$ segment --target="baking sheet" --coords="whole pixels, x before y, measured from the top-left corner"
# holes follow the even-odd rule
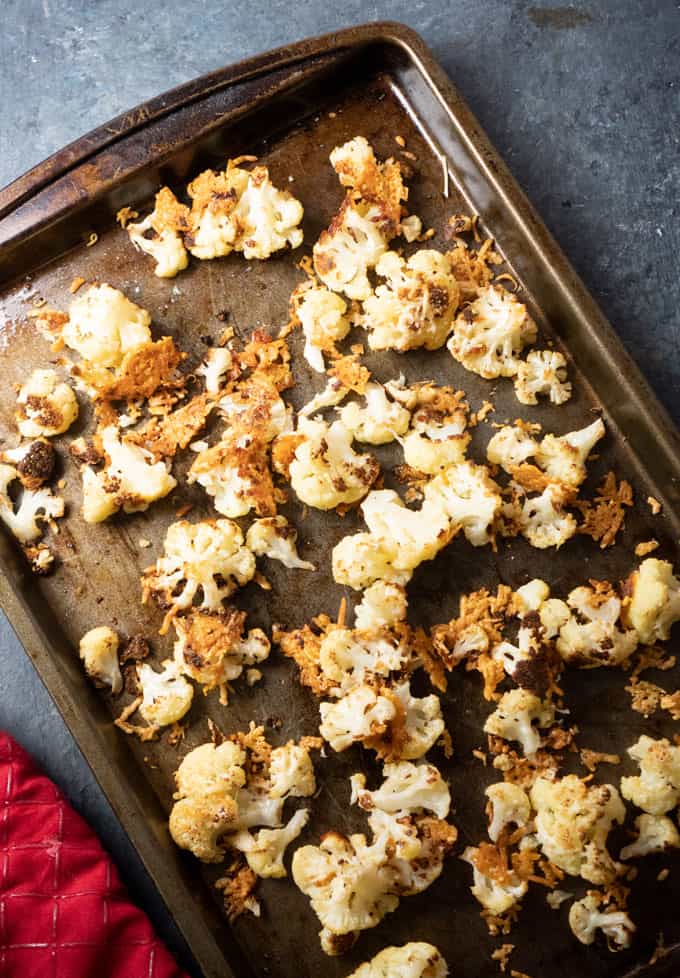
[[[409,589],[412,623],[433,624],[455,615],[460,593],[503,582],[516,587],[538,574],[560,595],[590,577],[620,579],[636,564],[634,545],[653,536],[662,544],[656,555],[677,561],[677,436],[592,303],[417,37],[402,27],[373,25],[272,55],[251,73],[247,63],[225,78],[174,96],[171,109],[143,114],[115,140],[74,148],[37,180],[21,183],[18,207],[11,209],[12,189],[0,196],[1,288],[0,435],[13,445],[13,386],[50,355],[24,317],[38,298],[65,309],[73,277],[107,281],[152,312],[155,335],[171,334],[195,367],[224,326],[223,313],[244,341],[257,326],[284,324],[289,293],[303,275],[295,266],[304,250],[246,264],[240,255],[192,265],[174,280],[159,280],[111,219],[122,204],[143,205],[162,179],[177,189],[200,170],[249,151],[269,165],[275,185],[289,186],[305,205],[305,254],[337,209],[343,194],[327,158],[332,147],[359,133],[369,138],[379,156],[398,155],[397,134],[414,155],[409,208],[437,231],[430,245],[443,248],[445,217],[460,210],[480,213],[546,336],[571,354],[575,396],[562,408],[519,406],[509,381],[487,382],[468,373],[446,353],[370,354],[365,360],[378,378],[430,379],[465,389],[474,411],[491,395],[496,409],[489,422],[526,417],[559,434],[585,424],[601,409],[610,434],[591,467],[584,497],[610,467],[633,483],[637,502],[615,549],[601,552],[588,538],[574,538],[558,554],[536,551],[519,539],[493,553],[456,539],[436,560],[419,568]],[[641,932],[631,951],[618,955],[576,944],[566,922],[568,907],[550,911],[539,888],[531,890],[511,937],[491,939],[469,892],[470,869],[455,856],[485,836],[483,787],[495,778],[470,753],[486,744],[481,729],[487,709],[476,674],[453,673],[441,702],[456,752],[449,762],[434,750],[432,757],[450,782],[459,842],[439,881],[360,937],[351,953],[331,960],[319,950],[317,917],[291,881],[260,881],[262,918],[242,917],[231,929],[220,919],[211,885],[221,868],[204,868],[170,844],[163,821],[171,803],[172,774],[184,752],[207,739],[209,716],[227,733],[261,721],[274,744],[318,730],[317,703],[297,682],[295,666],[273,650],[259,686],[237,682],[227,708],[197,692],[185,741],[178,750],[161,741],[142,745],[111,728],[110,719],[126,701],[95,694],[83,676],[75,653],[80,635],[95,624],[110,624],[125,634],[145,633],[152,641],[156,664],[171,653],[171,639],[155,636],[162,616],[139,604],[139,574],[161,551],[166,528],[182,504],[193,503],[190,520],[215,515],[201,488],[184,486],[179,465],[180,487],[145,514],[116,518],[93,529],[79,519],[80,477],[71,464],[64,469],[69,517],[52,543],[61,567],[49,578],[27,575],[9,540],[2,538],[3,604],[163,894],[206,975],[343,976],[387,944],[426,939],[438,945],[458,977],[497,975],[489,952],[505,940],[517,945],[511,964],[535,978],[615,978],[650,956],[660,930],[668,944],[680,938],[678,860],[658,856],[642,861],[630,911]],[[362,526],[356,515],[306,513],[294,500],[283,510],[300,531],[301,553],[320,567],[315,577],[270,564],[266,569],[274,589],[267,595],[251,584],[234,601],[250,611],[249,625],[298,625],[321,611],[334,613],[346,592],[330,580],[329,553],[338,539]],[[623,673],[567,672],[564,685],[581,746],[619,754],[642,733],[672,735],[673,725],[631,714]],[[331,829],[363,831],[365,818],[349,806],[349,773],[378,769],[359,750],[331,756],[317,767],[321,787],[303,843]],[[298,334],[291,337],[297,383],[289,398],[297,408],[322,384],[305,369]],[[488,423],[476,429],[468,456],[479,459],[492,429]],[[391,487],[390,467],[400,460],[390,445],[376,450]],[[632,767],[600,767],[596,780],[617,779]],[[663,517],[652,517],[644,501],[651,494],[665,502]],[[449,160],[451,195],[444,200],[441,153]],[[66,440],[91,430],[85,409]],[[663,885],[654,879],[663,864],[675,867]],[[100,237],[92,249],[82,243],[93,229]],[[678,676],[667,672],[661,684],[668,687]]]

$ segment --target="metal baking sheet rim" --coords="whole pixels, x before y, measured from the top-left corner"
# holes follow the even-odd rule
[[[615,372],[622,394],[621,403],[633,403],[641,412],[642,443],[629,439],[629,448],[644,458],[644,439],[654,439],[656,479],[668,487],[663,499],[668,516],[680,527],[680,435],[614,331],[470,113],[462,99],[419,35],[406,25],[377,21],[284,46],[208,74],[152,99],[68,145],[0,191],[0,226],[9,227],[11,240],[13,215],[45,190],[138,129],[144,129],[220,89],[328,55],[352,51],[369,44],[399,45],[430,87],[485,176],[540,252],[556,288],[585,326],[601,361]],[[196,894],[162,857],[172,847],[158,802],[150,787],[138,776],[131,787],[122,745],[111,725],[98,726],[79,700],[80,689],[61,673],[49,653],[46,633],[24,597],[31,580],[6,541],[0,538],[0,603],[14,630],[146,868],[206,978],[236,978],[210,925],[222,923],[216,913],[196,914]],[[675,945],[654,971],[654,976],[672,978],[680,964],[680,945]],[[631,978],[651,973],[643,964],[627,974]],[[16,240],[30,236],[31,229],[20,222]]]

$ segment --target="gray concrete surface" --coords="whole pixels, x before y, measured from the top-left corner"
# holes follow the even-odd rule
[[[3,0],[0,39],[0,185],[4,185],[57,148],[123,110],[182,81],[269,47],[362,21],[388,18],[404,21],[420,31],[456,84],[598,300],[676,421],[680,422],[678,215],[680,165],[678,111],[680,92],[680,5],[673,0],[583,0],[571,7],[520,0],[404,0],[331,4],[310,0],[274,0],[179,2],[175,0]],[[0,726],[14,734],[45,767],[98,832],[115,857],[134,895],[181,956],[182,947],[146,876],[30,664],[4,620],[0,622]]]

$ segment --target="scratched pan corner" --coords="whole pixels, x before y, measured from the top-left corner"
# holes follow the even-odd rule
[[[680,453],[677,432],[450,83],[415,33],[397,24],[372,24],[283,48],[197,80],[145,105],[78,141],[0,193],[0,437],[12,438],[13,386],[44,361],[45,349],[35,342],[25,314],[36,297],[63,309],[74,277],[108,282],[151,311],[155,328],[173,336],[195,366],[206,352],[205,336],[218,337],[224,312],[241,339],[258,326],[285,323],[289,293],[302,276],[296,266],[340,204],[341,189],[327,159],[333,146],[361,133],[382,157],[396,154],[399,134],[414,155],[409,207],[436,231],[432,247],[445,247],[444,220],[455,211],[476,212],[519,283],[544,335],[568,354],[576,394],[563,408],[522,408],[522,415],[560,433],[584,425],[594,409],[602,412],[610,433],[588,480],[593,486],[610,467],[633,483],[636,499],[620,543],[609,552],[576,537],[556,557],[514,540],[511,547],[474,549],[458,538],[434,561],[419,568],[409,589],[412,622],[426,625],[449,619],[463,591],[542,576],[561,594],[587,577],[621,579],[631,570],[634,544],[653,536],[662,543],[658,555],[676,562],[680,523]],[[617,955],[578,944],[566,925],[567,908],[550,911],[537,887],[529,895],[511,937],[492,940],[469,891],[471,871],[456,856],[486,835],[483,790],[492,777],[470,753],[483,744],[484,705],[476,676],[454,672],[441,702],[456,747],[452,760],[432,754],[451,786],[459,843],[439,880],[362,936],[344,959],[327,958],[319,949],[317,918],[291,881],[260,881],[263,914],[226,925],[212,885],[220,868],[205,868],[172,845],[165,825],[179,753],[162,741],[139,745],[110,724],[120,704],[91,690],[74,653],[81,634],[96,622],[151,637],[156,663],[170,654],[170,640],[154,637],[160,617],[139,605],[139,574],[160,553],[166,529],[181,502],[193,502],[192,519],[214,514],[206,496],[185,484],[145,513],[114,519],[92,531],[79,517],[79,476],[68,466],[64,493],[70,514],[53,543],[61,567],[50,577],[32,578],[8,538],[0,539],[0,598],[13,624],[207,977],[340,978],[388,944],[427,939],[439,947],[457,978],[491,978],[499,973],[490,951],[505,939],[517,945],[511,965],[535,978],[665,978],[680,973],[680,956],[676,951],[647,968],[661,930],[669,947],[680,940],[680,859],[663,858],[673,868],[667,881],[658,883],[659,857],[645,860],[630,902],[639,933],[631,950]],[[114,215],[124,204],[144,208],[162,181],[178,188],[202,169],[245,152],[259,155],[280,187],[288,185],[305,206],[305,248],[246,265],[240,256],[194,264],[174,280],[160,280],[115,224]],[[236,598],[255,624],[293,626],[354,596],[332,583],[329,553],[336,540],[361,526],[357,515],[307,514],[293,500],[286,511],[300,531],[301,551],[320,568],[316,575],[267,568],[273,587],[269,595],[250,585]],[[317,704],[297,681],[295,667],[274,651],[257,688],[238,683],[225,709],[214,694],[195,697],[183,751],[208,739],[208,717],[228,732],[262,721],[274,743],[317,732]],[[623,754],[644,727],[628,706],[624,675],[599,672],[568,674],[565,691],[584,746]],[[321,790],[302,841],[316,841],[325,830],[362,831],[363,816],[349,807],[348,775],[361,767],[376,770],[357,750],[318,763]],[[401,372],[462,388],[476,411],[494,386],[464,371],[445,351],[432,354],[372,354],[366,362],[381,381]],[[302,363],[299,335],[292,338],[297,384],[289,396],[297,408],[317,389]],[[494,422],[520,414],[510,383],[500,381],[494,390]],[[672,725],[653,718],[643,724],[647,734],[672,735]],[[663,516],[652,517],[644,501],[650,494],[664,502]],[[491,430],[486,424],[475,432],[474,458]],[[450,197],[443,198],[442,156],[448,161]],[[388,445],[378,453],[388,470],[398,458]],[[139,550],[139,537],[152,541],[151,549]],[[99,238],[92,248],[84,245],[93,230]]]

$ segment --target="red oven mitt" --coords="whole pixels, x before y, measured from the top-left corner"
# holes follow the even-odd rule
[[[54,784],[38,770],[29,755],[9,736],[0,732],[0,975],[4,978],[188,978],[156,936],[146,915],[131,903],[113,863],[85,821],[70,807]]]

